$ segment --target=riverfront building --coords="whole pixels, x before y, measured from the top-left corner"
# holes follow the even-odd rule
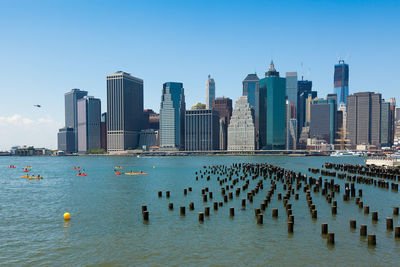
[[[60,129],[59,128],[58,137],[58,149],[59,151],[63,151],[66,154],[71,154],[75,152],[75,146],[74,148],[75,140],[75,135],[74,128],[70,127],[65,127]]]
[[[242,83],[243,85],[243,90],[242,95],[248,97],[248,101],[250,105],[254,110],[255,114],[255,120],[256,136],[258,136],[259,128],[260,105],[260,97],[259,80],[260,80],[257,74],[248,74]]]
[[[172,82],[168,82],[163,84],[162,96],[160,110],[160,148],[164,150],[183,150],[185,144],[184,140],[185,110],[186,109],[185,102],[184,89],[182,83]]]
[[[260,93],[261,101],[267,104],[261,106],[260,111],[260,148],[267,149],[286,149],[286,120],[285,116],[286,112],[286,79],[279,77],[279,72],[276,71],[272,60],[269,69],[265,75],[266,77],[260,80],[260,91],[265,92],[261,95]],[[264,121],[266,126],[264,129]],[[266,115],[264,119],[264,114]]]
[[[349,94],[349,65],[344,63],[344,60],[339,60],[339,64],[336,64],[334,68],[334,92],[337,96],[337,101],[338,105],[343,102],[346,106],[347,104],[347,98]]]
[[[255,134],[254,115],[254,111],[249,104],[246,96],[242,96],[236,101],[228,129],[228,150],[255,150]]]
[[[101,149],[104,149],[102,150],[107,151],[107,128],[106,124],[107,118],[107,114],[105,111],[101,116]]]
[[[91,150],[96,150],[101,149],[101,100],[90,96],[86,96],[79,100],[77,104],[78,116],[78,153],[84,153]]]
[[[211,75],[208,75],[208,78],[206,82],[206,109],[211,109],[212,107],[212,102],[215,98],[215,83],[214,79],[209,76]]]
[[[107,149],[109,152],[116,151],[121,151],[129,149],[135,149],[138,145],[140,129],[142,129],[143,115],[143,80],[132,76],[128,73],[121,71],[119,71],[113,74],[107,75]]]
[[[87,96],[88,91],[83,91],[79,89],[73,89],[69,92],[65,93],[64,97],[65,99],[65,127],[74,129],[73,130],[74,138],[73,144],[69,144],[66,146],[70,147],[74,147],[72,152],[77,152],[78,150],[78,115],[77,104],[78,100],[84,98],[82,97]],[[71,139],[66,139],[69,140]]]
[[[296,111],[297,107],[297,97],[298,93],[297,82],[298,81],[297,72],[286,72],[286,92],[287,98],[294,106]]]
[[[310,138],[318,140],[323,140],[329,144],[334,144],[335,140],[336,132],[336,122],[337,114],[336,101],[333,99],[317,99],[312,101],[310,109],[310,126],[309,130]]]
[[[185,151],[198,151],[219,150],[219,116],[217,111],[208,109],[197,109],[193,110],[189,110],[185,112]]]
[[[307,106],[307,99],[309,104],[312,99],[313,99],[317,97],[317,91],[312,91],[312,81],[306,80],[301,80],[297,82],[297,107],[296,111],[298,128],[297,134],[299,139],[304,126],[310,126],[306,123],[307,119]]]
[[[350,141],[350,144],[354,147],[361,144],[369,145],[380,146],[381,122],[381,107],[382,101],[381,94],[377,94],[372,92],[361,92],[348,96],[347,101],[347,120],[346,124],[347,130],[347,137]]]
[[[232,114],[232,101],[230,98],[226,98],[222,97],[224,98],[217,98],[213,100],[212,109],[216,111],[218,113],[220,121],[219,124],[220,125],[219,132],[219,149],[222,150],[226,150],[227,148],[227,133],[228,125],[229,125]]]

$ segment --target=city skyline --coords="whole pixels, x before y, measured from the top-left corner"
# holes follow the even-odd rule
[[[75,87],[89,92],[106,103],[106,86],[103,77],[120,69],[144,80],[144,108],[150,108],[158,112],[160,91],[164,82],[175,81],[184,83],[187,106],[200,102],[205,102],[204,81],[210,73],[218,85],[216,97],[225,96],[235,100],[242,94],[242,80],[247,74],[256,72],[261,77],[272,58],[281,73],[297,71],[299,81],[302,75],[313,82],[313,89],[323,96],[334,92],[333,79],[334,64],[342,57],[350,66],[349,93],[371,91],[379,93],[387,100],[391,97],[399,98],[398,85],[391,79],[382,79],[382,77],[395,77],[398,72],[397,63],[400,59],[396,49],[399,45],[398,30],[395,26],[400,5],[387,0],[376,5],[372,2],[360,3],[339,2],[322,6],[312,2],[298,3],[290,2],[279,4],[267,1],[256,1],[246,7],[237,2],[212,4],[212,10],[204,3],[185,4],[179,2],[159,3],[154,11],[149,9],[155,5],[124,3],[116,6],[109,4],[94,6],[93,2],[80,3],[77,9],[73,4],[61,3],[57,6],[45,2],[33,3],[26,2],[23,10],[18,9],[23,3],[6,3],[0,12],[2,24],[9,26],[3,30],[8,39],[0,45],[0,51],[3,61],[0,73],[0,88],[2,95],[0,106],[0,138],[5,141],[0,144],[0,150],[7,150],[13,145],[32,145],[56,148],[56,133],[63,125],[63,98],[59,96]],[[175,18],[161,25],[161,14],[167,11],[180,14],[187,26],[182,26]],[[120,30],[115,30],[117,23],[123,23],[137,31],[125,37],[119,37]],[[110,9],[114,12],[124,11],[117,21],[104,20],[103,14]],[[257,41],[251,43],[240,38],[245,29],[249,33],[257,34]],[[152,14],[148,18],[148,26],[136,26],[136,21],[144,18],[146,14]],[[304,38],[301,44],[287,45],[288,38]],[[103,31],[114,30],[110,40],[103,43]],[[279,30],[264,27],[272,20],[280,24]],[[207,35],[215,39],[213,43],[199,41]],[[327,18],[319,27],[312,24],[322,17]],[[335,20],[334,11],[343,15],[343,21]],[[164,38],[170,33],[178,39],[173,41]],[[69,11],[76,15],[76,20],[70,22]],[[213,27],[206,23],[204,19],[214,19]],[[136,33],[142,37],[142,42],[136,44]],[[268,16],[260,16],[266,10],[273,10]],[[279,19],[278,13],[284,14],[288,20]],[[153,44],[154,39],[163,39],[160,44]],[[344,42],[337,42],[337,36],[343,37]],[[43,108],[34,108],[33,104],[41,104]],[[93,11],[91,17],[86,18],[89,10]],[[149,28],[156,30],[152,34],[148,33]],[[29,47],[24,45],[26,40],[30,40]],[[292,28],[294,21],[301,24]],[[108,53],[117,49],[124,52]],[[299,17],[305,17],[305,21],[299,22]],[[222,9],[230,11],[220,15]],[[243,20],[235,21],[242,14]],[[176,64],[170,61],[176,56]],[[117,18],[112,11],[111,18]],[[202,21],[195,21],[203,15]],[[376,46],[383,47],[377,52]],[[197,30],[197,37],[192,30]]]

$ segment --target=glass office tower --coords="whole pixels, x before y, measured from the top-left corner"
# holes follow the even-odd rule
[[[339,64],[336,64],[334,68],[334,92],[337,96],[337,100],[338,106],[343,102],[346,106],[347,104],[347,98],[349,94],[349,65],[344,63],[344,60],[339,60]]]

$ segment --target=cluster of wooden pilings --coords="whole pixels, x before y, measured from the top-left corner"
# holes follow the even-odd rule
[[[309,168],[309,172],[322,175],[316,178],[271,164],[257,163],[235,163],[229,166],[225,165],[215,165],[205,166],[194,173],[195,181],[204,180],[211,183],[216,182],[219,187],[218,192],[213,192],[209,189],[216,186],[204,187],[198,192],[200,201],[204,203],[204,211],[198,211],[198,221],[204,224],[204,219],[211,216],[211,207],[215,212],[227,205],[229,211],[228,215],[232,218],[235,216],[235,207],[229,204],[235,198],[240,200],[241,206],[236,208],[245,209],[249,206],[254,206],[254,219],[257,224],[262,225],[264,221],[264,217],[272,198],[276,195],[277,200],[282,202],[287,218],[287,230],[289,234],[294,234],[295,215],[291,201],[299,201],[300,195],[304,195],[310,212],[310,216],[313,221],[318,221],[318,210],[316,205],[313,201],[313,194],[319,194],[324,196],[331,209],[331,216],[338,216],[338,197],[342,196],[344,202],[353,201],[358,208],[364,211],[365,216],[370,214],[370,207],[364,204],[362,188],[356,188],[356,184],[375,185],[379,187],[388,187],[383,178],[397,181],[400,174],[397,170],[386,171],[384,176],[378,172],[382,169],[357,165],[324,163],[325,169]],[[328,231],[328,223],[321,223],[321,236],[326,238],[329,245],[335,244],[335,234]],[[368,237],[368,245],[376,246],[376,235],[367,233],[367,225],[360,225],[360,237]],[[195,211],[194,201],[185,206],[179,206],[179,216],[185,216],[187,206],[190,211]],[[386,217],[386,224],[387,231],[393,231],[393,217]],[[146,206],[142,206],[143,221],[149,221],[149,213]],[[266,191],[264,199],[260,203],[254,204],[255,196]],[[378,223],[378,212],[374,210],[371,213],[371,219],[373,223]],[[278,207],[270,210],[271,218],[277,218],[279,213]],[[357,229],[357,224],[356,220],[350,219],[350,229]],[[183,195],[186,196],[193,191],[192,187],[183,189]],[[400,238],[400,226],[395,226],[395,238]],[[393,216],[399,216],[399,207],[395,206],[393,210]],[[343,187],[334,179],[347,180]],[[174,203],[168,202],[168,210],[174,210]],[[392,191],[397,189],[397,183],[391,182]],[[165,197],[170,198],[171,192],[165,190]],[[282,186],[282,192],[276,192],[277,186]],[[158,191],[158,197],[163,198],[163,191]],[[214,198],[220,198],[220,201],[214,201]],[[377,181],[373,177],[378,177],[381,179]]]

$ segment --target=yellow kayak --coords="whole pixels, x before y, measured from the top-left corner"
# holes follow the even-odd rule
[[[129,173],[125,173],[125,175],[148,175],[148,173],[133,173],[127,172]]]
[[[43,177],[29,177],[29,179],[43,179]]]
[[[30,178],[32,177],[26,176],[22,176],[19,178]]]

